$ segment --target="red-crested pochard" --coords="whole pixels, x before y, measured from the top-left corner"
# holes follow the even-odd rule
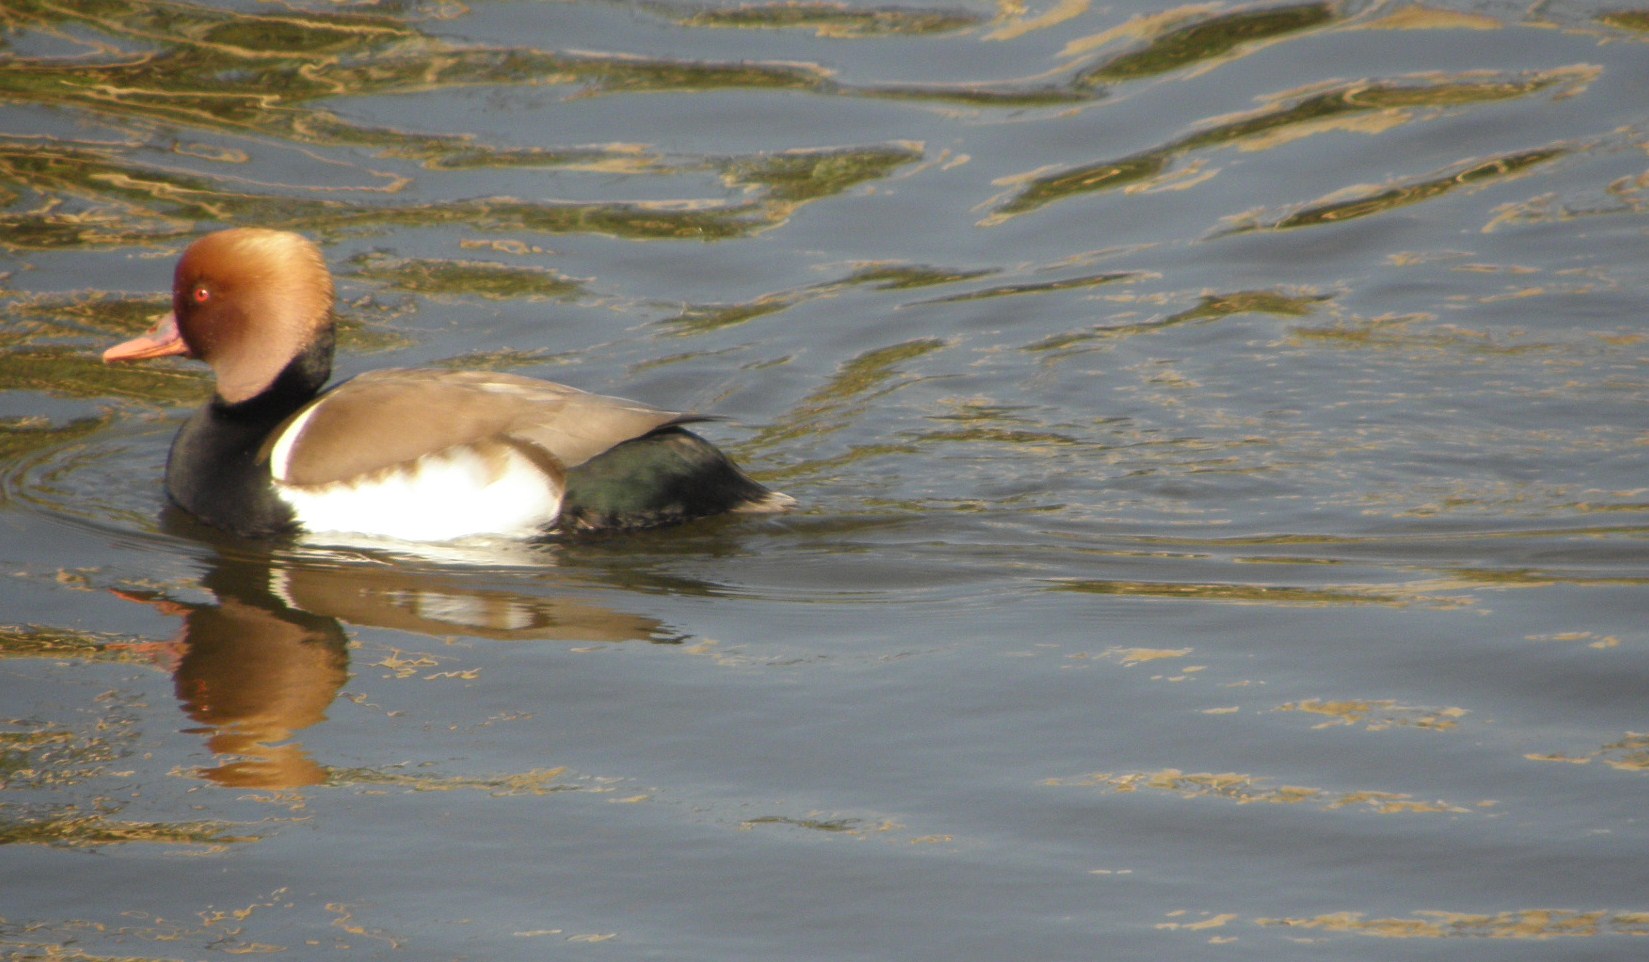
[[[527,537],[559,531],[647,527],[732,511],[782,511],[795,501],[748,478],[719,450],[681,425],[706,418],[658,409],[537,379],[502,373],[391,369],[356,376],[324,391],[334,352],[333,283],[319,248],[298,233],[241,227],[213,233],[192,242],[175,268],[172,311],[144,335],[106,350],[104,362],[182,355],[206,361],[216,377],[216,394],[179,430],[166,463],[166,492],[181,508],[212,525],[249,537],[305,532],[355,534],[415,541],[444,541],[475,535]]]

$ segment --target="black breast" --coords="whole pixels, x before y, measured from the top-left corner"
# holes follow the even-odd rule
[[[275,495],[267,464],[258,458],[266,436],[282,419],[271,421],[250,412],[236,410],[246,405],[226,405],[216,399],[193,416],[178,433],[172,445],[166,469],[166,492],[177,505],[206,523],[245,536],[266,536],[290,532],[294,527],[292,510]]]

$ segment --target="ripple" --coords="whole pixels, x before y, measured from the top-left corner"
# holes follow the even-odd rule
[[[97,532],[131,546],[175,546],[177,540],[162,533],[157,520],[164,501],[160,484],[167,446],[175,429],[173,421],[118,420],[107,414],[54,426],[10,424],[0,436],[7,456],[0,480],[0,500],[24,507],[28,512],[52,522]]]

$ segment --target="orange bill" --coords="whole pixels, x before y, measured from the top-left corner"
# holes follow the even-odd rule
[[[105,363],[118,361],[139,360],[170,356],[190,356],[191,352],[181,337],[177,326],[175,313],[169,312],[157,319],[153,327],[142,335],[109,348],[103,353],[102,358]]]

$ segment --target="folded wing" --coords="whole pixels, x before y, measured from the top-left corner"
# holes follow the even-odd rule
[[[358,376],[319,396],[276,430],[264,452],[275,480],[292,485],[328,485],[385,471],[461,446],[493,448],[501,444],[521,451],[555,474],[562,474],[619,444],[669,425],[704,420],[696,416],[660,410],[624,399],[592,394],[548,381],[502,373],[389,368]]]

